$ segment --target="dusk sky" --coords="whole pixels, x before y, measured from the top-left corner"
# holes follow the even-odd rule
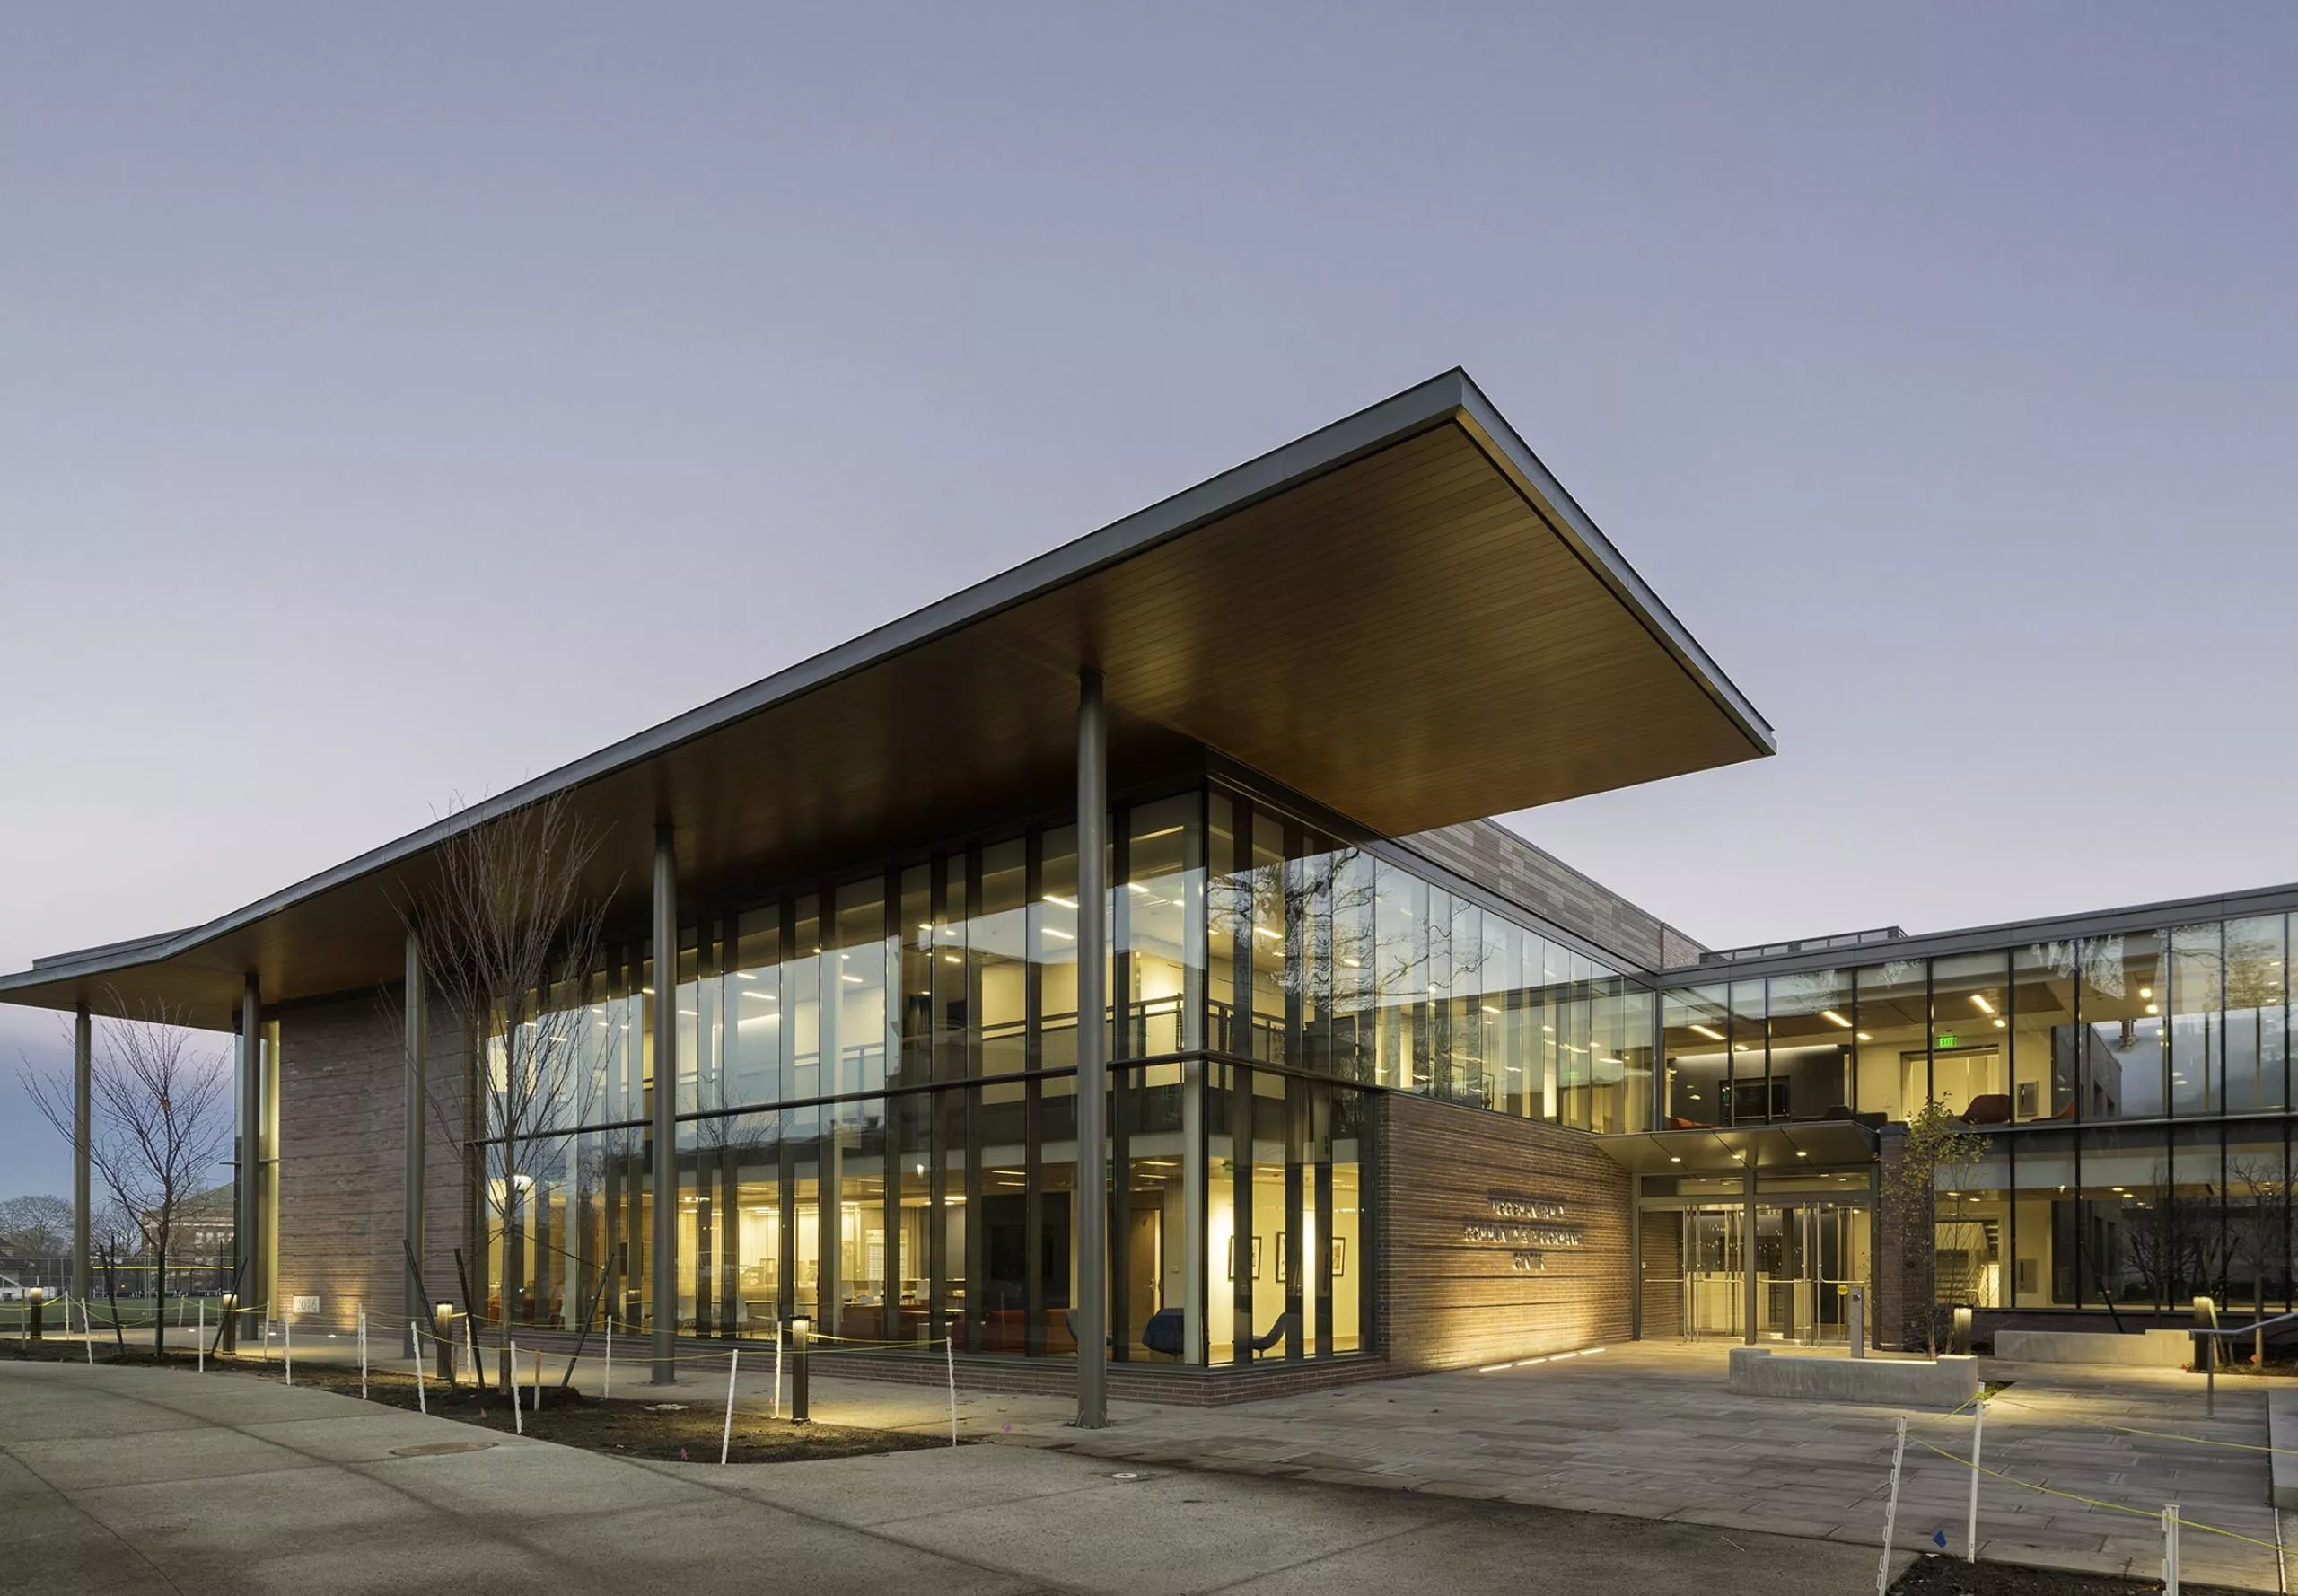
[[[2298,451],[2298,6],[2257,5],[1243,7],[58,7],[18,9],[0,63],[0,964],[206,920],[425,822],[454,796],[503,789],[987,576],[1456,364],[1472,376],[1779,732],[1778,758],[1507,818],[1522,833],[1712,945],[1894,923],[1925,930],[2298,880],[2290,509]],[[66,1153],[22,1097],[15,1066],[66,1061],[55,1015],[0,1008],[0,1193],[69,1190]],[[1267,603],[1313,602],[1314,571],[1269,572]]]

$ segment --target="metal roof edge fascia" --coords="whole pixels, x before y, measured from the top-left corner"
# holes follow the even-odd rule
[[[1464,372],[1461,408],[1478,441],[1589,565],[1722,708],[1764,756],[1778,752],[1774,728],[1643,579]]]
[[[1390,444],[1458,418],[1477,391],[1464,371],[1456,367],[1004,572],[753,683],[448,816],[197,927],[47,957],[24,972],[0,976],[0,993],[133,968],[178,955],[251,925],[297,903],[409,860],[449,837],[558,793],[568,792],[1036,597]]]
[[[1867,968],[1899,960],[1997,951],[2029,942],[2047,942],[2172,928],[2180,925],[2241,918],[2252,915],[2298,911],[2298,883],[2216,892],[2117,908],[1916,934],[1894,941],[1674,967],[1658,974],[1658,986],[1671,990],[1773,975]]]

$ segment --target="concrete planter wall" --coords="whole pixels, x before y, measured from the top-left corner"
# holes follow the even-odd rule
[[[1858,1403],[1884,1407],[1957,1408],[1978,1394],[1975,1360],[1969,1356],[1942,1356],[1934,1362],[1891,1359],[1776,1355],[1767,1348],[1734,1347],[1729,1353],[1729,1388],[1733,1394]]]
[[[2182,1369],[2194,1361],[2194,1342],[2185,1331],[2153,1329],[2134,1336],[2107,1332],[1998,1330],[1995,1334],[1995,1356],[2001,1361]]]

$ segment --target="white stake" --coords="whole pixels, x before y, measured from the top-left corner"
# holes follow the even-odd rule
[[[601,1401],[610,1397],[611,1377],[611,1359],[613,1335],[612,1320],[610,1316],[606,1329],[606,1340],[602,1378]]]
[[[959,1444],[958,1434],[957,1402],[954,1380],[953,1338],[944,1337],[945,1359],[948,1373],[952,1443],[953,1448]]]
[[[480,1387],[479,1368],[476,1350],[474,1331],[469,1313],[463,1314],[465,1350],[469,1374],[475,1391]],[[452,1357],[452,1347],[447,1355]]]
[[[427,1416],[427,1399],[425,1394],[425,1368],[421,1352],[423,1338],[418,1329],[413,1338],[414,1361],[417,1387],[419,1414]]]
[[[777,1325],[775,1342],[776,1351],[775,1374],[772,1400],[772,1416],[778,1419],[781,1416],[781,1397],[784,1364],[784,1338],[782,1327]]]
[[[1897,1422],[1897,1438],[1895,1445],[1882,1549],[1879,1564],[1876,1589],[1877,1596],[1886,1596],[1890,1581],[1890,1558],[1895,1528],[1897,1505],[1899,1498],[1908,1420],[1903,1415]]]
[[[284,1315],[281,1323],[284,1354],[285,1383],[292,1387],[292,1315]]]
[[[516,1371],[518,1361],[518,1354],[515,1341],[509,1343],[511,1377],[509,1382],[513,1407],[515,1433],[523,1435],[522,1416],[516,1381]]]
[[[197,1372],[204,1373],[204,1359],[206,1342],[205,1332],[205,1298],[198,1303],[198,1334],[196,1345]]]
[[[736,1376],[739,1362],[739,1350],[730,1352],[729,1374],[725,1411],[722,1437],[721,1466],[725,1466],[729,1460],[732,1422],[733,1412]]]
[[[93,1340],[92,1313],[87,1300],[83,1299],[81,1306],[83,1334],[83,1345],[88,1366],[92,1367],[92,1344]]]
[[[364,1401],[368,1397],[368,1368],[367,1322],[364,1302],[357,1310],[357,1335],[361,1380],[361,1394]]]
[[[1967,1524],[1968,1561],[1976,1564],[1978,1544],[1977,1521],[1985,1403],[1982,1398],[1974,1407],[1971,1463]]]
[[[2166,1504],[2162,1513],[2163,1549],[2162,1574],[2164,1596],[2179,1596],[2180,1585],[2179,1506],[2175,1504]]]
[[[533,1379],[531,1389],[531,1408],[539,1414],[543,1399],[542,1371],[543,1365],[543,1354],[541,1348],[537,1348],[534,1353]]]

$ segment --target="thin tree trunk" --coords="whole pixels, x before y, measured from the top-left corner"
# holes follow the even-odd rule
[[[125,1342],[117,1303],[117,1285],[114,1250],[107,1245],[102,1251],[108,1299],[118,1350],[124,1355]]]

